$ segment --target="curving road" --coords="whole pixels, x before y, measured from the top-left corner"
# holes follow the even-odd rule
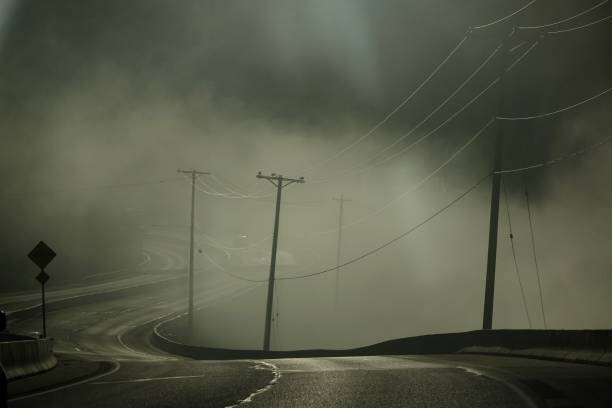
[[[419,356],[380,356],[284,359],[259,361],[197,361],[166,354],[149,343],[151,328],[161,319],[181,312],[185,309],[186,290],[179,249],[161,244],[147,248],[152,260],[151,270],[163,268],[171,277],[161,282],[143,280],[142,284],[121,286],[118,279],[111,290],[98,291],[88,286],[80,292],[73,287],[67,296],[78,296],[76,301],[62,302],[59,293],[57,306],[49,312],[49,326],[62,362],[58,368],[46,374],[12,383],[10,407],[224,407],[237,406],[262,407],[612,407],[612,368],[527,359],[470,355]],[[248,292],[252,287],[211,272],[197,292],[199,308]],[[13,319],[13,329],[28,331],[37,329],[39,322],[35,309],[28,309]],[[70,373],[104,361],[100,369],[84,378],[70,378]],[[35,386],[38,379],[48,381],[44,387],[25,389],[23,383],[28,381]],[[14,304],[22,306],[28,301],[18,298]]]

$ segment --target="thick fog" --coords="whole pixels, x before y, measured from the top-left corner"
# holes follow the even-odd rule
[[[600,3],[596,1],[539,1],[506,21],[470,31],[520,9],[527,1],[283,1],[56,0],[0,0],[0,118],[2,125],[0,168],[3,175],[0,205],[2,220],[0,291],[36,290],[35,268],[24,255],[42,238],[60,254],[50,267],[51,285],[77,284],[90,276],[137,265],[151,249],[172,252],[181,271],[186,265],[190,203],[190,182],[176,169],[210,171],[212,176],[199,176],[196,193],[196,278],[201,286],[216,278],[246,289],[238,295],[204,305],[198,320],[199,333],[213,346],[261,347],[266,285],[267,280],[274,212],[274,188],[268,181],[254,178],[258,171],[306,179],[283,190],[279,242],[279,278],[308,275],[336,267],[339,203],[331,198],[345,196],[341,263],[353,260],[420,224],[481,181],[473,190],[430,221],[385,248],[340,269],[336,293],[336,271],[301,279],[279,280],[276,285],[272,347],[278,349],[358,346],[402,336],[477,329],[481,327],[487,254],[491,178],[496,134],[503,139],[502,169],[526,167],[597,146],[551,165],[504,175],[500,210],[494,328],[544,328],[543,308],[548,328],[609,328],[612,284],[610,146],[596,144],[610,137],[612,91],[572,109],[538,119],[494,122],[471,140],[493,116],[524,117],[568,108],[612,87],[611,20],[557,35],[544,32],[582,26],[612,14],[612,4],[603,4],[570,21],[542,30],[518,30],[507,42],[504,62],[494,52],[515,26],[542,25],[566,19]],[[524,306],[509,238],[508,212],[513,230],[516,259],[526,301]],[[507,66],[517,62],[501,81],[473,101]],[[423,87],[418,87],[456,47],[456,51]],[[475,76],[446,103],[440,106],[474,71]],[[533,240],[524,192],[529,192]],[[534,243],[540,275],[540,292],[533,255]],[[412,98],[389,116],[416,89]]]

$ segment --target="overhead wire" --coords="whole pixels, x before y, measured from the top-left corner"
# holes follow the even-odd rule
[[[362,172],[372,167],[380,165],[392,160],[401,155],[411,150],[415,146],[428,138],[451,121],[474,103],[492,87],[498,83],[501,79],[498,75],[492,82],[473,98],[466,103],[458,110],[436,127],[430,131],[407,146],[388,156],[383,160],[373,164],[370,166],[362,169],[358,172]],[[521,61],[534,49],[537,44],[537,41],[515,60],[506,70],[506,73],[512,69]]]
[[[444,121],[434,128],[408,145],[400,149],[391,155],[378,162],[371,165],[366,168],[359,169],[358,173],[368,170],[373,167],[382,165],[406,153],[416,146],[430,137],[457,117],[479,99],[502,79],[497,77],[475,96],[467,102]]]
[[[509,72],[525,58],[539,43],[539,41],[534,41],[536,42],[532,43],[530,47],[522,54],[509,66],[505,69],[506,74],[507,73]]]
[[[320,183],[327,181],[333,177],[352,172],[356,170],[356,173],[360,173],[371,168],[387,162],[409,150],[415,145],[421,142],[424,138],[410,145],[390,156],[380,162],[368,165],[364,167],[360,168],[363,165],[377,159],[381,154],[395,146],[400,141],[395,141],[373,157],[368,159],[360,164],[344,170],[334,176],[321,179],[316,179],[310,182]],[[549,116],[577,107],[608,92],[612,88],[605,91],[600,94],[579,103],[554,112],[521,118],[499,117],[499,119],[506,120],[526,120]],[[536,1],[532,1],[513,13],[503,18],[482,26],[472,27],[472,29],[478,29],[488,27],[511,17],[532,5]],[[532,51],[540,42],[536,41],[530,46],[528,50],[524,53],[508,67],[506,68],[506,72],[510,71]],[[564,22],[570,21],[604,4],[606,0],[578,14],[558,22],[553,23],[545,26],[550,26]],[[549,32],[551,34],[555,34],[585,28],[606,20],[612,16],[609,16],[604,18],[582,26],[564,30]],[[524,45],[525,41],[509,50],[512,52]],[[417,129],[413,129],[407,135],[403,135],[400,139],[404,138]],[[449,118],[442,126],[446,123],[453,118]],[[521,27],[525,29],[532,27]],[[447,101],[442,103],[443,107]],[[423,122],[416,126],[418,128]],[[429,119],[428,115],[425,120]],[[436,112],[436,109],[432,114]]]
[[[359,174],[388,162],[411,150],[415,146],[427,139],[458,116],[484,95],[487,91],[502,79],[498,76],[487,86],[473,98],[466,103],[443,122],[408,145],[383,159],[377,162],[372,163],[353,172],[352,174]],[[512,69],[528,55],[537,46],[538,42],[536,41],[511,64],[506,70],[507,73]],[[329,179],[321,179],[319,180],[314,180],[314,182],[324,182]]]
[[[264,191],[260,191],[252,193],[245,193],[238,191],[238,188],[226,181],[221,180],[218,176],[211,172],[211,177],[214,181],[225,189],[230,193],[242,198],[254,199],[267,198],[272,196],[274,194],[269,193],[262,195],[260,194]]]
[[[349,265],[377,252],[397,241],[414,231],[440,214],[458,201],[474,189],[490,176],[488,175],[480,180],[474,185],[444,207],[422,222],[418,224],[406,232],[390,241],[342,264],[317,272],[303,275],[288,277],[280,277],[276,280],[288,280],[306,278],[331,272],[337,269]],[[526,191],[526,196],[530,227],[531,242],[532,250],[538,283],[538,287],[541,313],[543,317],[544,326],[547,327],[542,291],[541,276],[537,257],[533,219],[528,195]],[[601,146],[612,140],[612,136],[603,141],[586,149],[581,150],[585,152],[592,149],[594,146]],[[518,265],[515,258],[515,266],[518,278],[520,281],[520,274],[518,271]],[[507,197],[505,197],[508,210],[508,218],[510,223],[510,217]],[[530,327],[532,327],[531,318],[526,308]],[[521,288],[524,297],[522,281],[518,282]],[[512,241],[513,251],[513,256],[515,256],[514,244]],[[526,305],[526,299],[524,299],[524,305]]]
[[[362,167],[369,168],[368,163],[372,162],[410,136],[416,131],[452,100],[460,91],[464,89],[467,84],[480,72],[501,49],[502,44],[499,44],[483,61],[460,85],[437,106],[409,131],[401,136],[381,150],[372,157],[356,165],[342,171],[335,176],[337,176],[343,173],[352,172]],[[318,183],[329,180],[329,177],[322,179],[316,179],[312,181]]]
[[[529,41],[523,41],[518,44],[508,49],[509,52],[512,53],[521,48]]]
[[[561,30],[551,31],[547,32],[547,34],[554,35],[566,33],[575,31],[587,28],[606,21],[612,19],[612,15],[608,15],[608,16],[602,18],[586,24],[579,26]]]
[[[612,141],[612,135],[594,144],[570,153],[542,162],[518,168],[500,170],[495,172],[499,174],[505,174],[518,173],[530,170],[544,167],[562,162],[569,159],[577,157],[595,150],[599,149],[603,147]]]
[[[435,169],[419,181],[413,185],[407,190],[390,200],[373,212],[352,222],[343,224],[342,229],[347,229],[360,224],[381,213],[397,201],[408,194],[413,193],[428,182],[433,177],[447,166],[478,138],[494,123],[495,119],[491,118],[490,120],[443,162]],[[338,228],[313,233],[316,234],[325,234],[337,232]]]
[[[244,196],[238,195],[231,193],[223,193],[217,190],[212,186],[208,184],[199,178],[195,181],[195,189],[199,192],[209,196],[214,197],[228,199],[256,199],[265,198],[268,196]],[[191,185],[192,181],[190,177],[186,175],[183,175],[184,180]]]
[[[537,279],[539,294],[540,304],[543,322],[544,328],[547,329],[547,325],[542,288],[541,275],[537,258],[537,254],[536,247],[534,231],[532,215],[530,203],[529,196],[527,189],[525,189],[525,196],[529,222],[532,248],[532,251]]]
[[[352,264],[372,255],[400,240],[417,230],[447,210],[475,189],[483,182],[491,176],[488,174],[482,178],[451,201],[428,217],[400,235],[354,258],[339,265],[334,266],[318,272],[296,276],[281,277],[275,278],[278,280],[291,280],[307,278],[328,273]]]
[[[487,28],[496,25],[509,19],[520,13],[528,8],[534,4],[538,0],[532,0],[517,10],[509,14],[491,22],[478,26],[471,27],[472,29],[477,30]]]
[[[431,221],[457,203],[480,185],[492,175],[488,174],[480,179],[474,184],[464,191],[458,196],[442,207],[425,219],[398,236],[364,253],[341,264],[317,272],[295,276],[277,277],[274,280],[292,280],[308,278],[332,272],[340,268],[350,265],[376,253],[398,241],[409,235]],[[253,280],[233,275],[236,279],[241,279],[253,282],[263,283],[268,281],[268,279]]]
[[[477,26],[473,26],[469,27],[467,33],[451,51],[421,83],[399,104],[394,108],[379,122],[367,132],[356,140],[332,155],[323,160],[303,169],[302,172],[309,172],[333,160],[363,141],[369,137],[390,119],[394,115],[422,89],[452,57],[458,51],[468,38],[470,33],[474,30],[484,29],[490,27],[506,20],[522,12],[538,0],[532,0],[517,10],[507,15],[489,23]]]
[[[509,202],[508,197],[507,188],[505,183],[503,183],[503,187],[504,199],[506,210],[507,218],[509,229],[509,237],[511,245],[511,250],[513,258],[515,270],[521,294],[523,304],[528,323],[530,330],[532,327],[532,323],[526,299],[526,296],[519,269],[514,242],[514,235],[512,225]]]
[[[599,3],[595,4],[595,5],[572,16],[551,23],[533,26],[518,26],[517,29],[522,30],[533,30],[546,28],[565,23],[571,21],[588,13],[598,8],[608,2],[610,0],[604,0]]]
[[[543,118],[556,115],[563,112],[576,108],[580,106],[596,99],[612,91],[612,87],[611,87],[599,93],[579,102],[574,104],[554,111],[538,114],[527,116],[518,117],[498,116],[497,117],[498,120],[512,121],[531,120],[536,119]]]
[[[302,172],[309,172],[335,159],[348,151],[369,137],[374,133],[411,100],[424,86],[428,84],[433,77],[440,71],[452,57],[462,46],[468,38],[466,34],[451,51],[419,85],[405,98],[380,121],[366,133],[350,144],[329,157],[310,166],[302,170]]]

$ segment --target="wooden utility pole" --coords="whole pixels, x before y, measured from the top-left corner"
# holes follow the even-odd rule
[[[256,177],[270,181],[277,188],[274,227],[269,276],[266,309],[266,313],[263,350],[270,351],[270,345],[271,323],[275,279],[276,259],[278,239],[279,223],[281,197],[282,189],[293,183],[305,183],[304,176],[297,179],[287,178],[273,173],[269,176],[262,175],[259,171]]]
[[[191,177],[191,204],[190,227],[190,239],[189,262],[189,282],[188,311],[189,330],[192,331],[194,302],[194,230],[195,208],[195,186],[197,175],[208,175],[211,173],[192,170],[180,170],[179,168],[178,173],[189,174]]]
[[[343,214],[344,202],[349,202],[353,200],[347,199],[341,194],[340,198],[333,197],[332,200],[339,201],[339,213],[338,232],[337,251],[336,264],[337,264],[335,276],[334,301],[335,306],[339,305],[338,304],[339,292],[339,277],[341,257],[342,241],[343,218]]]
[[[501,172],[503,145],[503,122],[497,119],[497,132],[495,136],[493,169],[491,193],[490,214],[487,263],[483,318],[482,330],[488,330],[492,329],[495,285],[496,263],[498,232],[498,226],[501,184]],[[509,51],[509,41],[513,33],[505,41],[501,48],[501,53],[499,57],[499,74],[500,84],[498,108],[498,114],[503,116],[505,103],[506,67],[507,55]]]

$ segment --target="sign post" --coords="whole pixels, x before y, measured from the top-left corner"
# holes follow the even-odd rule
[[[45,284],[51,278],[43,269],[55,258],[56,254],[49,246],[42,241],[40,241],[27,256],[41,269],[40,273],[36,277],[37,281],[41,284],[42,304],[43,335],[43,338],[46,338],[46,312],[45,289]]]

